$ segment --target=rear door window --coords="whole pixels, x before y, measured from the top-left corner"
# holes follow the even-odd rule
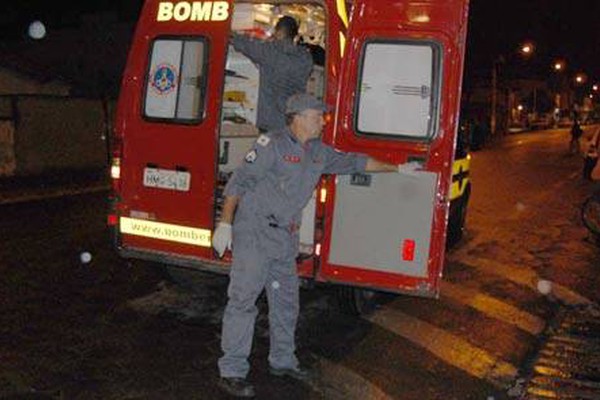
[[[171,38],[162,38],[154,41],[150,56],[150,67],[148,73],[144,105],[144,116],[149,119],[155,119],[183,123],[198,123],[203,119],[205,98],[207,52],[205,39],[199,38],[187,39]]]
[[[397,137],[408,137],[425,140],[433,137],[437,128],[437,113],[439,101],[440,59],[440,51],[434,43],[408,42],[367,42],[364,48],[360,75],[356,128],[357,133],[368,135],[381,135]]]

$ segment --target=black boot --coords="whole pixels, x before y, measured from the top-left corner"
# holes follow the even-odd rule
[[[231,395],[237,397],[250,398],[255,397],[255,393],[254,386],[244,378],[230,377],[231,378],[221,377],[218,382],[218,386],[226,392]]]

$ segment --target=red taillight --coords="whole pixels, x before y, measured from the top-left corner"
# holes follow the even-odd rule
[[[409,239],[405,239],[402,246],[402,260],[405,261],[414,261],[415,255],[416,244],[415,240]]]
[[[109,214],[107,218],[107,225],[110,226],[116,226],[118,223],[118,216],[115,214]]]

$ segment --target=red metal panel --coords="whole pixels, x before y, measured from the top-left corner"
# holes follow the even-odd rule
[[[229,38],[233,0],[214,2],[229,10],[225,19],[222,14],[208,20],[195,21],[183,18],[186,11],[179,9],[178,18],[162,18],[169,20],[159,21],[159,3],[170,3],[174,6],[181,2],[165,2],[157,0],[147,0],[144,5],[135,31],[122,81],[121,95],[118,102],[114,136],[122,138],[121,188],[122,214],[128,216],[131,210],[150,212],[157,221],[212,230],[216,159],[218,155],[218,133],[220,118],[226,54]],[[201,123],[188,125],[148,122],[142,118],[143,98],[146,82],[150,47],[154,39],[170,35],[195,37],[200,36],[206,38],[208,46],[208,76],[206,89],[204,118]],[[142,185],[143,170],[147,163],[154,163],[162,168],[175,169],[177,165],[187,168],[191,175],[191,187],[189,192],[178,192],[170,190],[147,188]],[[122,239],[125,246],[145,248],[188,256],[213,258],[212,249],[148,238],[124,235]]]
[[[438,173],[439,177],[433,224],[427,279],[418,279],[400,275],[370,271],[329,264],[327,257],[331,241],[334,189],[332,180],[326,185],[329,195],[326,205],[325,233],[322,252],[323,256],[322,264],[317,278],[322,281],[333,281],[401,292],[416,292],[426,295],[434,295],[438,292],[444,258],[449,189],[454,143],[457,130],[467,27],[468,0],[423,0],[417,1],[359,0],[354,3],[348,34],[346,49],[342,62],[334,131],[325,133],[325,139],[334,142],[337,148],[348,151],[366,152],[372,156],[393,163],[406,162],[408,155],[427,157],[426,170]],[[433,41],[441,45],[443,70],[441,86],[441,98],[438,135],[430,143],[380,139],[356,135],[354,128],[354,108],[356,100],[359,66],[363,44],[370,39],[396,40],[400,39]]]

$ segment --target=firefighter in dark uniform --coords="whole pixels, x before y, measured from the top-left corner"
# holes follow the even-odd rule
[[[225,189],[225,200],[221,220],[213,236],[213,246],[220,256],[233,245],[233,259],[228,290],[228,302],[224,312],[221,343],[223,355],[218,362],[221,378],[218,384],[229,393],[237,396],[250,397],[254,396],[254,388],[246,379],[257,311],[256,301],[263,289],[266,291],[269,308],[270,349],[268,358],[271,374],[303,380],[309,377],[308,369],[300,365],[295,354],[295,331],[299,308],[299,279],[296,273],[296,257],[298,253],[300,223],[302,210],[309,200],[322,174],[347,174],[366,171],[391,171],[410,172],[418,168],[418,164],[409,163],[398,166],[381,162],[361,154],[339,152],[321,142],[320,137],[324,123],[324,105],[314,97],[305,94],[291,96],[287,103],[286,114],[289,123],[285,128],[261,135],[245,157],[245,161],[233,174]]]
[[[313,59],[307,47],[297,45],[294,40],[298,34],[298,25],[295,19],[289,16],[283,16],[277,22],[272,40],[264,40],[254,39],[241,34],[234,33],[232,37],[232,44],[235,49],[245,55],[258,67],[260,75],[260,82],[257,112],[257,127],[264,132],[285,127],[285,108],[286,100],[292,95],[306,92],[307,82],[313,67]]]

